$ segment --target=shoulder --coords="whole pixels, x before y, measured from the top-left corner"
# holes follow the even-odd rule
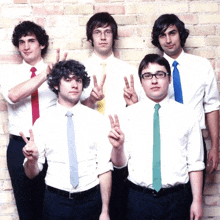
[[[196,55],[187,53],[185,53],[184,55],[184,59],[185,58],[187,62],[191,62],[192,64],[192,62],[196,65],[210,65],[210,61],[206,58]]]

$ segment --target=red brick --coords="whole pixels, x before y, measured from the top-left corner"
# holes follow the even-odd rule
[[[10,63],[14,63],[12,64],[16,63],[19,64],[17,63],[22,63],[22,57],[18,54],[10,55],[6,55],[2,54],[1,56],[0,54],[0,63],[7,63],[5,64]]]
[[[125,7],[120,5],[105,5],[101,6],[102,5],[98,6],[94,6],[95,12],[95,13],[100,12],[107,12],[111,14],[125,14]]]
[[[14,0],[14,4],[24,4],[28,3],[28,0]]]

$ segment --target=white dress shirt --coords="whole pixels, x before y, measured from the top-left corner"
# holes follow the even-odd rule
[[[78,192],[87,190],[99,184],[98,175],[106,172],[112,169],[112,163],[110,162],[111,146],[108,140],[107,133],[103,122],[104,118],[101,114],[79,103],[69,110],[58,103],[46,111],[44,113],[34,124],[33,129],[35,143],[38,148],[39,154],[38,165],[41,171],[46,157],[48,164],[48,168],[45,180],[46,184],[59,189],[71,192]],[[72,119],[74,124],[76,152],[78,164],[79,184],[75,189],[71,186],[70,179],[69,158],[68,151],[67,128],[67,116],[65,116],[68,110],[73,113]]]
[[[206,59],[201,57],[186,53],[182,50],[181,54],[179,56],[176,60],[179,63],[177,67],[179,71],[181,80],[182,91],[183,97],[183,104],[187,105],[192,109],[196,111],[200,124],[201,129],[205,129],[205,113],[211,112],[219,109],[219,94],[216,80],[213,69],[210,62]],[[174,60],[165,54],[163,55],[168,61],[171,67],[171,72],[173,72],[173,68],[172,65]],[[170,97],[174,99],[173,83],[171,82],[169,89],[169,93]]]
[[[126,104],[123,96],[125,84],[124,79],[125,75],[130,83],[130,75],[134,76],[135,89],[139,99],[144,96],[145,98],[145,94],[141,85],[137,69],[133,66],[117,58],[112,54],[107,59],[103,60],[94,53],[90,58],[83,62],[86,68],[86,70],[91,79],[90,86],[86,89],[84,91],[80,100],[84,100],[90,96],[91,91],[94,86],[93,75],[96,75],[98,84],[100,83],[102,76],[102,71],[103,67],[102,67],[101,63],[106,63],[106,78],[104,86],[105,86],[105,111],[104,115],[115,114],[125,110]],[[97,109],[97,104],[94,108]]]
[[[167,97],[159,103],[161,107],[159,108],[160,128],[161,150],[161,165],[162,187],[168,187],[180,184],[186,183],[189,181],[189,177],[188,173],[192,171],[204,170],[203,155],[203,146],[201,132],[198,121],[191,110],[186,106],[178,103],[172,100]],[[128,179],[137,185],[152,188],[152,174],[153,152],[153,123],[154,107],[156,103],[146,97],[146,99],[134,105],[128,107],[123,121],[123,117],[119,118],[122,130],[125,134],[125,140],[124,147],[128,165],[129,175]]]
[[[32,74],[30,70],[32,66],[23,61],[23,63],[18,65],[9,65],[5,68],[1,74],[1,87],[3,96],[7,102],[8,106],[9,122],[9,134],[19,135],[21,131],[25,134],[25,136],[29,137],[29,130],[32,126],[32,113],[31,100],[31,96],[28,97],[16,103],[14,103],[8,98],[8,94],[9,90],[17,85],[26,81],[30,79]],[[56,104],[57,97],[55,93],[50,90],[47,82],[44,82],[38,89],[40,115],[44,110],[53,105]],[[34,67],[37,69],[36,74],[37,75],[39,74],[47,68],[47,65],[42,60]]]

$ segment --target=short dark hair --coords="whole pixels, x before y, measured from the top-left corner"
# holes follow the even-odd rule
[[[181,46],[183,48],[185,44],[187,38],[189,34],[189,30],[185,28],[185,25],[176,15],[172,14],[162,14],[155,22],[152,31],[151,38],[152,36],[152,40],[151,42],[154,46],[158,47],[162,52],[163,50],[159,42],[159,35],[167,30],[167,28],[171,25],[175,25],[177,28],[180,36]]]
[[[98,27],[103,27],[110,26],[112,30],[113,36],[113,47],[114,45],[114,41],[118,39],[118,29],[117,24],[113,17],[107,12],[99,12],[101,13],[97,13],[92,16],[87,23],[86,28],[87,41],[90,41],[91,39],[92,45],[93,46],[94,46],[93,43],[93,37],[92,39],[93,30]]]
[[[49,36],[47,35],[45,30],[40,26],[33,22],[29,21],[24,21],[15,26],[12,37],[12,42],[14,46],[19,47],[19,41],[21,37],[31,35],[29,34],[34,34],[36,37],[40,45],[45,47],[41,50],[41,55],[44,55],[47,51],[47,50],[49,43]]]
[[[85,69],[84,65],[77,61],[73,60],[67,60],[65,61],[61,61],[55,64],[51,72],[48,76],[48,81],[47,81],[50,88],[57,96],[59,91],[55,89],[56,85],[59,89],[60,82],[63,77],[66,79],[70,77],[72,74],[82,79],[83,87],[83,88],[87,88],[89,86],[90,82],[90,78],[85,70]]]
[[[142,60],[140,64],[138,70],[138,74],[141,82],[142,78],[143,77],[141,77],[143,69],[144,69],[151,63],[159,64],[160,65],[165,67],[169,77],[170,77],[171,73],[171,71],[169,63],[165,58],[157,54],[147,54]]]

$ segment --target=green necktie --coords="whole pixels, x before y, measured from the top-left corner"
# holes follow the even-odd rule
[[[161,171],[160,154],[160,130],[159,119],[159,115],[158,111],[161,105],[157,104],[155,106],[154,118],[153,129],[153,187],[157,192],[160,190],[161,186]]]

